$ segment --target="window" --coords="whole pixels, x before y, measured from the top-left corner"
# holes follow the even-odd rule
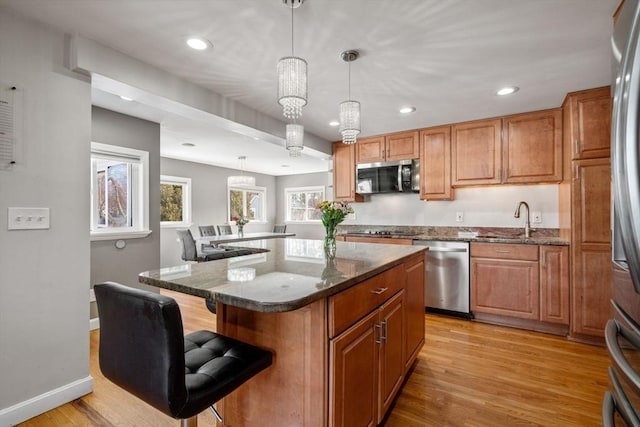
[[[186,178],[161,175],[160,180],[160,219],[162,227],[191,227],[191,178]]]
[[[318,222],[322,219],[320,212],[316,207],[320,202],[324,200],[324,187],[311,187],[285,188],[286,212],[286,222]]]
[[[151,233],[149,229],[148,200],[148,152],[134,149],[92,142],[91,151],[91,240],[107,240],[123,238],[134,238],[145,237]]]
[[[266,189],[263,187],[228,187],[228,220],[235,216],[248,218],[251,222],[266,222],[265,212],[266,210]]]

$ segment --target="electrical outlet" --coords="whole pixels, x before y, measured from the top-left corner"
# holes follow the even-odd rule
[[[532,214],[532,223],[536,223],[537,224],[542,223],[541,211],[533,211]]]
[[[464,220],[464,216],[463,212],[456,212],[456,222],[463,222]]]

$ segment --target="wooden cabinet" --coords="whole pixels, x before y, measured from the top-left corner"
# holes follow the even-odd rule
[[[488,184],[499,184],[501,180],[501,118],[456,124],[452,126],[451,135],[452,158],[451,162],[452,186],[458,186]]]
[[[454,200],[454,191],[451,184],[451,126],[438,127],[420,130],[420,198],[424,200]]]
[[[424,256],[420,254],[405,263],[406,281],[405,294],[405,315],[406,331],[405,354],[406,358],[405,367],[405,373],[410,368],[424,344],[425,340],[425,260]]]
[[[564,324],[568,325],[570,320],[569,313],[569,249],[565,246],[540,246],[540,316],[540,320],[548,322]]]
[[[571,249],[573,290],[572,295],[572,334],[590,335],[603,337],[606,323],[610,317],[611,279],[610,201],[611,176],[609,158],[573,161],[572,171],[574,177],[572,195],[572,226]]]
[[[344,241],[351,242],[374,243],[390,244],[405,245],[413,245],[413,239],[397,238],[373,237],[359,236],[344,236]]]
[[[474,315],[479,320],[566,335],[569,323],[569,249],[565,246],[547,246],[512,244],[471,243],[471,304]]]
[[[404,351],[405,333],[405,323],[404,290],[397,294],[381,307],[379,313],[380,327],[378,391],[378,406],[377,423],[381,422],[389,409],[397,392],[401,387],[405,371],[405,355]]]
[[[539,289],[538,246],[518,245],[471,243],[471,305],[473,313],[484,313],[529,319],[539,320]]]
[[[610,156],[611,108],[611,95],[610,86],[600,88],[569,93],[565,99],[563,106],[565,113],[564,118],[568,122],[565,128],[565,137],[572,159],[601,158]]]
[[[558,182],[562,181],[562,109],[557,109],[514,115],[503,118],[502,128],[503,136],[503,145],[502,168],[503,174],[502,183],[525,183]]]
[[[367,138],[359,139],[356,145],[356,163],[371,163],[388,161],[418,159],[419,155],[419,140],[418,131],[409,131]]]
[[[356,194],[356,178],[355,155],[355,146],[352,144],[344,144],[341,142],[335,142],[333,145],[333,182],[334,200],[340,201],[359,202],[364,200],[363,196]]]

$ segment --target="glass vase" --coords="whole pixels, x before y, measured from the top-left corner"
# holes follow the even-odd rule
[[[326,233],[324,240],[324,250],[327,257],[331,258],[335,257],[336,251],[336,227],[325,227]]]
[[[238,236],[243,238],[244,234],[243,226],[238,226]]]

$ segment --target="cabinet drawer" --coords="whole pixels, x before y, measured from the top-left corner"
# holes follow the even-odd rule
[[[340,293],[329,298],[329,332],[330,338],[335,337],[388,299],[404,287],[405,276],[404,265],[399,265],[350,288]]]
[[[538,255],[539,251],[537,245],[512,244],[492,243],[476,243],[472,242],[470,246],[470,251],[471,257],[493,258],[504,259],[512,259],[532,261],[538,261]]]

